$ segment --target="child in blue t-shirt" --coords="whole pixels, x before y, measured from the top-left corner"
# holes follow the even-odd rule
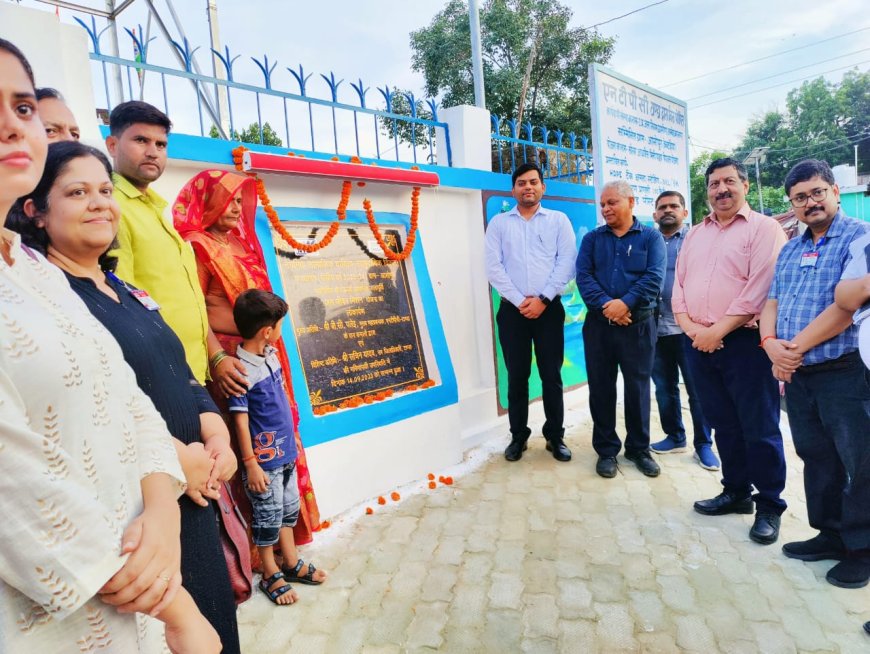
[[[253,288],[239,295],[232,311],[242,342],[235,353],[247,368],[248,389],[245,395],[229,398],[228,403],[233,419],[243,463],[242,478],[253,509],[252,534],[263,564],[263,576],[258,587],[277,605],[293,604],[299,598],[287,581],[318,585],[326,578],[326,574],[298,557],[293,531],[298,517],[300,501],[297,483],[296,466],[297,454],[291,410],[284,388],[281,366],[274,343],[280,338],[282,321],[288,310],[287,304],[275,294]],[[279,568],[273,552],[276,542],[280,547],[285,567]]]

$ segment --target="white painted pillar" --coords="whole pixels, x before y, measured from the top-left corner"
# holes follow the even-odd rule
[[[452,166],[456,168],[467,168],[491,171],[491,147],[490,142],[491,128],[490,111],[469,105],[461,105],[439,110],[439,120],[448,124],[452,157]],[[446,143],[443,129],[438,129],[436,133],[437,149],[437,164],[443,166],[448,166]]]

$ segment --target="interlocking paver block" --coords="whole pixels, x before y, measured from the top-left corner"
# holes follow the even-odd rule
[[[582,579],[561,579],[557,582],[558,592],[557,604],[561,617],[565,620],[574,620],[580,618],[591,619],[596,615],[592,609],[593,596],[586,581]]]
[[[555,640],[558,636],[558,620],[559,616],[554,595],[526,593],[524,597],[525,610],[524,615],[524,636],[528,639],[549,638]]]
[[[431,568],[423,583],[422,590],[420,597],[424,602],[434,602],[438,601],[449,602],[453,595],[452,590],[456,583],[458,576],[458,566],[438,565]]]
[[[515,609],[511,610],[492,610],[487,612],[484,624],[483,642],[487,652],[505,652],[516,651],[517,645],[521,640],[523,625],[522,611]]]
[[[860,628],[870,617],[870,588],[843,591],[827,584],[823,577],[833,562],[805,563],[784,558],[778,544],[764,548],[747,539],[752,516],[705,517],[692,511],[692,501],[719,494],[721,474],[701,470],[688,453],[658,458],[663,475],[651,481],[620,457],[621,473],[609,481],[595,475],[588,414],[568,407],[568,441],[575,459],[567,464],[555,463],[537,434],[522,461],[512,464],[503,461],[504,433],[472,456],[481,462],[476,470],[437,472],[454,476],[455,486],[401,488],[402,500],[376,509],[373,516],[364,516],[362,506],[332,518],[333,526],[301,551],[331,573],[323,587],[295,586],[301,600],[293,607],[274,607],[260,592],[238,609],[242,651],[281,654],[292,651],[358,654],[558,652],[568,654],[643,654],[700,651],[704,654],[764,654],[782,652],[849,654],[870,651],[870,640]],[[807,525],[800,464],[783,423],[789,476],[785,495],[790,507],[783,517],[782,542],[807,539],[817,533]],[[652,439],[661,438],[655,414]]]
[[[447,621],[447,607],[446,603],[437,602],[418,604],[414,607],[415,615],[408,629],[408,638],[407,643],[409,648],[426,647],[437,649],[441,646],[443,639],[441,633]]]
[[[657,593],[650,591],[630,591],[632,613],[636,616],[636,623],[639,630],[647,633],[665,631],[672,627],[668,615],[668,610]]]
[[[634,623],[626,606],[622,604],[615,604],[595,603],[594,608],[599,617],[597,632],[598,652],[609,652],[636,649],[637,643],[634,637]]]
[[[716,643],[712,632],[704,621],[703,617],[699,615],[683,616],[677,616],[673,617],[677,628],[677,643],[680,648],[688,651],[708,653],[714,651],[716,647]]]
[[[561,652],[595,652],[597,647],[596,642],[597,622],[594,620],[561,620],[559,623],[559,632],[560,630],[559,642]]]
[[[520,608],[520,598],[524,589],[520,573],[514,572],[512,573],[493,573],[492,578],[492,584],[489,591],[490,606],[495,609],[501,608],[508,609],[515,609]]]

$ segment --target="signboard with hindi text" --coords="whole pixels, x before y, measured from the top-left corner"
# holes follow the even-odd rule
[[[597,202],[602,185],[615,180],[627,181],[635,192],[635,215],[644,222],[651,222],[655,199],[663,190],[679,191],[685,198],[690,212],[689,160],[687,126],[687,106],[685,102],[635,81],[599,64],[590,64],[590,98],[592,110],[594,177]]]
[[[329,406],[343,408],[354,405],[354,397],[362,403],[369,403],[379,395],[427,380],[429,372],[416,314],[414,299],[406,263],[386,261],[379,257],[379,246],[366,228],[342,225],[329,247],[308,255],[280,242],[275,247],[292,328],[310,402],[313,408]],[[400,250],[405,236],[403,227],[384,230],[384,240],[396,250]],[[287,223],[287,228],[298,233],[311,233],[311,241],[318,241],[325,231],[304,223]]]

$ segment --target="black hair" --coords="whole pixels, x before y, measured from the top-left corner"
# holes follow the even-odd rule
[[[518,166],[512,175],[512,187],[516,185],[516,181],[520,176],[525,174],[530,171],[537,171],[541,182],[543,183],[543,174],[541,168],[535,163],[528,162]]]
[[[17,58],[24,69],[32,85],[35,87],[35,84],[33,70],[28,60],[20,49],[8,40],[0,38],[0,51],[5,51]]]
[[[111,112],[109,118],[110,132],[112,136],[119,137],[130,125],[141,123],[163,127],[168,134],[172,127],[172,123],[167,115],[152,105],[141,101],[129,101],[117,105]]]
[[[5,222],[6,227],[21,234],[22,243],[46,256],[50,240],[45,228],[37,226],[36,220],[25,213],[24,206],[27,200],[32,200],[39,215],[49,212],[48,196],[57,179],[62,175],[73,160],[88,157],[94,157],[102,164],[111,179],[112,167],[105,155],[100,150],[76,141],[63,141],[50,144],[42,177],[34,190],[30,193],[18,199],[10,211]],[[99,261],[101,269],[105,271],[114,271],[117,265],[117,258],[107,255],[117,245],[114,241],[100,257]]]
[[[683,208],[686,208],[685,198],[681,193],[675,190],[667,190],[660,193],[653,204],[655,209],[662,198],[674,196],[678,197],[680,203]]]
[[[233,316],[238,330],[241,336],[246,339],[253,338],[262,328],[276,325],[288,312],[288,306],[283,299],[271,292],[258,289],[250,289],[241,293],[236,299],[233,309]]]
[[[40,101],[46,99],[56,99],[65,102],[63,95],[56,89],[49,87],[36,88],[35,92],[37,101]]]
[[[810,180],[816,177],[820,177],[824,181],[833,186],[836,182],[833,172],[828,163],[824,161],[816,159],[808,159],[798,163],[786,174],[784,182],[784,188],[787,196],[790,192],[791,188],[798,183]]]
[[[738,177],[742,182],[748,182],[748,175],[745,166],[739,161],[731,157],[724,157],[713,161],[710,163],[705,172],[705,185],[709,185],[709,177],[714,171],[719,169],[732,166],[736,169]]]

